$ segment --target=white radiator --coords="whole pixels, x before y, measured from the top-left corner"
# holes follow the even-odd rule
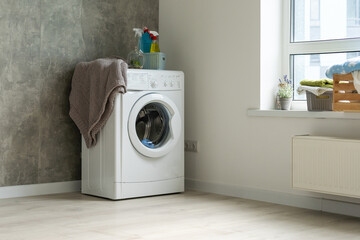
[[[334,138],[309,136],[294,136],[292,143],[293,177],[293,188],[296,188],[311,191],[360,198],[360,140],[354,140]]]

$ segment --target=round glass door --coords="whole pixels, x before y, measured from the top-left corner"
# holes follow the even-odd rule
[[[168,111],[164,106],[159,103],[149,103],[142,108],[138,114],[136,120],[136,132],[139,139],[142,144],[147,147],[153,149],[161,147],[166,141],[169,136],[170,131],[169,126],[170,117]]]
[[[171,151],[179,140],[181,134],[182,122],[179,112],[174,102],[167,97],[159,94],[148,94],[139,99],[134,105],[129,116],[128,127],[129,137],[134,148],[143,155],[149,157],[160,157],[165,155]]]

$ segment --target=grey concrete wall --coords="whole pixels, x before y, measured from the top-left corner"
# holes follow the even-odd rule
[[[159,0],[0,0],[0,186],[6,186],[79,180],[81,178],[80,139],[79,131],[68,116],[69,108],[68,96],[70,91],[71,80],[75,64],[80,61],[88,61],[101,57],[116,55],[126,58],[127,54],[135,45],[132,28],[145,26],[158,31]]]

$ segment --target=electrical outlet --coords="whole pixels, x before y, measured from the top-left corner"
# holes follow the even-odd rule
[[[185,147],[184,145],[185,151],[190,152],[198,152],[198,141],[185,140]]]

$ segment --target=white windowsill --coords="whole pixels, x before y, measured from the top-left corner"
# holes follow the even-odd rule
[[[248,109],[248,116],[257,117],[272,117],[293,118],[308,118],[329,119],[359,119],[360,121],[360,113],[340,112],[325,111],[321,112],[310,111],[300,110],[292,110],[288,111],[284,110],[272,110],[252,109]]]

